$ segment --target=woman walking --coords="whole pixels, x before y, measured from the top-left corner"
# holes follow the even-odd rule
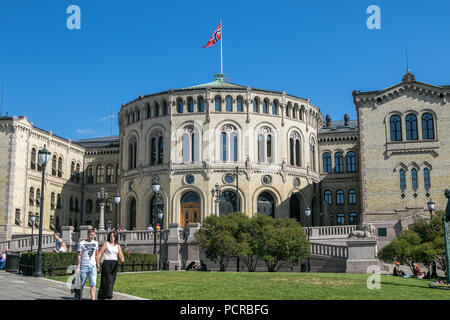
[[[100,260],[104,254],[102,269],[101,272],[101,282],[98,297],[99,300],[109,300],[113,298],[113,290],[117,272],[118,268],[118,256],[123,264],[124,260],[124,257],[120,246],[118,240],[117,233],[114,231],[110,231],[108,235],[107,241],[103,245],[99,253]]]

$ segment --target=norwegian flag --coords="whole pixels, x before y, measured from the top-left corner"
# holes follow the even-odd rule
[[[213,45],[218,41],[221,39],[222,33],[221,26],[221,22],[219,25],[211,36],[207,45],[203,46],[203,48],[212,46]]]

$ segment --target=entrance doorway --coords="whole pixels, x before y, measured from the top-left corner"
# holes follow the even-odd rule
[[[193,192],[189,192],[183,196],[181,200],[180,226],[189,227],[189,223],[196,223],[200,222],[200,213],[201,201],[200,197],[197,193]]]

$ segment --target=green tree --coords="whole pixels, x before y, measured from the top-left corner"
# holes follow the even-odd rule
[[[261,241],[258,254],[265,262],[269,272],[275,272],[285,265],[292,263],[297,264],[303,259],[309,256],[310,252],[309,248],[309,244],[306,238],[306,234],[300,224],[294,219],[282,220],[284,219],[278,219],[272,224],[263,225],[262,232]]]
[[[444,214],[443,212],[437,212],[430,221],[425,219],[419,219],[415,220],[414,224],[410,226],[408,230],[403,231],[399,237],[394,239],[390,244],[386,246],[379,252],[378,257],[383,261],[389,263],[396,260],[409,266],[414,273],[414,264],[420,262],[430,267],[437,264],[438,267],[445,272],[445,251],[444,232],[442,219]]]
[[[235,255],[237,243],[230,230],[230,220],[225,216],[221,216],[219,217],[214,215],[206,218],[201,227],[195,234],[196,241],[196,245],[205,249],[205,253],[208,259],[220,264],[220,271],[226,271],[228,264],[230,258]]]

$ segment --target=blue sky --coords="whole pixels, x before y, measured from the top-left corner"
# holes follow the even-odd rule
[[[405,43],[408,43],[409,63],[418,81],[441,85],[450,85],[450,1],[367,1],[363,0],[333,1],[242,1],[229,0],[225,1],[73,0],[1,0],[0,5],[0,75],[4,80],[3,114],[7,111],[11,115],[27,115],[36,126],[72,140],[110,135],[110,114],[117,115],[121,105],[142,95],[213,81],[213,74],[220,72],[220,45],[202,49],[222,17],[224,25],[224,72],[231,82],[269,90],[285,91],[293,95],[311,99],[313,104],[321,107],[323,115],[330,114],[333,120],[341,120],[346,112],[355,120],[356,112],[352,100],[352,90],[364,91],[379,90],[399,82],[406,70]],[[70,30],[66,28],[67,7],[74,4],[81,8],[81,30]],[[381,10],[381,30],[368,30],[366,22],[370,15],[365,12],[370,5],[378,5]],[[113,134],[118,134],[116,117],[113,124]]]

